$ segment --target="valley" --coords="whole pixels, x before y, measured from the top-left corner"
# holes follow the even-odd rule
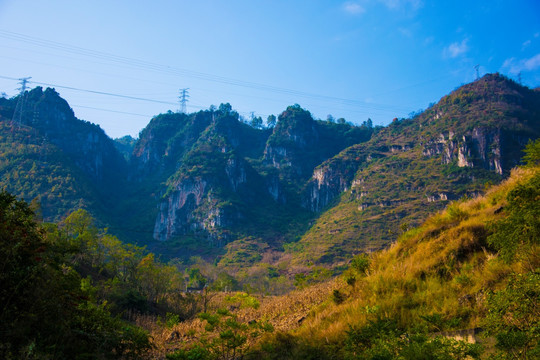
[[[540,91],[523,86],[499,74],[490,74],[458,88],[427,109],[407,119],[395,119],[386,127],[315,118],[298,104],[287,107],[270,126],[244,120],[228,103],[190,114],[170,111],[153,117],[137,138],[110,139],[99,126],[77,119],[69,104],[53,89],[39,87],[26,92],[22,111],[16,98],[0,98],[0,161],[2,260],[2,330],[8,337],[0,345],[4,358],[56,358],[67,358],[83,352],[90,358],[221,359],[416,359],[428,353],[434,359],[479,359],[518,353],[534,357],[538,349],[539,188]],[[462,331],[483,332],[478,344],[455,340],[446,334]]]

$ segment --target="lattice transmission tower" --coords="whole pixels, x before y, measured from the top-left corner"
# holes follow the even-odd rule
[[[189,88],[182,88],[184,89],[180,89],[180,94],[179,98],[180,106],[180,112],[185,114],[187,112],[186,107],[189,97],[189,91],[188,93]]]
[[[22,122],[23,113],[25,109],[27,84],[32,77],[26,77],[24,78],[20,78],[18,83],[20,87],[16,89],[19,90],[19,96],[13,115],[12,121],[20,126]]]

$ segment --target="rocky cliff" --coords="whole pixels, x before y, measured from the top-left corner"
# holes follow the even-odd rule
[[[279,116],[277,124],[265,147],[263,161],[267,164],[279,169],[289,169],[298,176],[305,176],[316,159],[310,159],[306,162],[305,153],[313,153],[314,148],[319,142],[319,134],[316,128],[315,122],[309,112],[297,106],[291,106]]]
[[[360,159],[351,161],[344,158],[337,158],[315,169],[311,178],[306,185],[303,194],[303,200],[302,205],[306,208],[314,212],[319,212],[326,208],[336,198],[343,192],[349,189],[354,178],[355,172],[359,165]]]
[[[529,140],[537,137],[540,133],[540,107],[538,93],[521,86],[499,75],[490,74],[476,82],[460,88],[414,119],[398,120],[382,131],[365,146],[355,146],[346,150],[339,156],[321,165],[312,175],[303,196],[303,205],[313,211],[321,211],[340,194],[350,188],[354,178],[354,172],[368,165],[374,157],[400,156],[402,153],[415,154],[420,147],[423,157],[435,158],[442,164],[466,168],[486,169],[499,175],[508,174],[511,169],[518,164],[521,157],[521,151]],[[428,195],[430,199],[438,198]]]
[[[529,140],[538,138],[540,134],[540,94],[499,75],[488,75],[474,83],[461,87],[415,118],[397,120],[379,132],[367,143],[353,146],[319,166],[314,172],[303,193],[303,206],[310,210],[322,213],[312,228],[301,241],[303,251],[317,249],[310,261],[333,261],[360,247],[383,246],[391,241],[405,228],[418,223],[426,215],[443,207],[450,200],[455,200],[464,196],[473,197],[482,192],[486,183],[499,182],[521,160],[522,150]],[[320,256],[321,248],[325,248],[323,254],[335,256]],[[357,230],[350,232],[351,226]]]
[[[164,194],[160,200],[154,227],[154,239],[163,241],[189,234],[197,234],[212,242],[222,243],[229,238],[230,229],[236,226],[238,220],[244,217],[243,208],[255,200],[254,192],[263,191],[261,182],[254,181],[256,173],[245,159],[243,149],[254,150],[245,144],[260,135],[261,131],[249,138],[240,136],[243,131],[257,131],[239,121],[237,115],[228,111],[211,114],[212,121],[193,143],[191,147],[178,162],[177,170],[169,176]]]
[[[189,116],[185,114],[169,112],[164,114],[161,114],[153,118],[145,129],[142,130],[139,138],[135,145],[131,158],[130,177],[133,181],[140,181],[149,176],[158,181],[163,181],[169,177],[178,167],[185,155],[192,147],[199,138],[201,134],[212,122],[212,115],[208,112],[202,111]]]
[[[523,145],[540,134],[540,92],[531,90],[495,74],[459,88],[413,119],[397,119],[387,127],[357,126],[314,119],[308,111],[297,105],[288,107],[279,117],[275,128],[261,129],[250,127],[228,104],[191,114],[167,113],[155,116],[141,133],[130,156],[122,156],[99,127],[77,119],[67,103],[52,89],[35,89],[27,94],[27,105],[22,113],[19,129],[11,123],[17,99],[0,99],[0,117],[4,131],[0,144],[8,161],[0,161],[3,183],[29,196],[41,195],[49,210],[58,205],[57,218],[80,206],[90,208],[124,238],[154,245],[170,257],[200,254],[210,257],[242,247],[221,245],[242,239],[262,243],[276,253],[288,252],[285,257],[308,263],[334,263],[356,251],[386,246],[401,230],[419,222],[426,213],[442,208],[449,200],[480,193],[487,182],[499,182],[519,160]],[[41,180],[31,178],[38,173]]]
[[[237,114],[227,104],[212,113],[212,121],[178,163],[175,173],[168,178],[165,194],[161,200],[154,228],[154,238],[164,241],[195,232],[213,241],[262,233],[274,237],[283,237],[272,224],[278,222],[280,228],[289,221],[296,221],[294,215],[286,221],[282,215],[304,212],[300,207],[299,191],[317,164],[336,154],[347,145],[369,137],[370,129],[350,131],[356,127],[345,124],[332,124],[314,120],[309,112],[296,105],[290,107],[279,116],[277,126],[272,129],[255,129],[243,123]],[[135,148],[143,155],[146,151],[146,145]],[[150,149],[154,139],[147,142]]]

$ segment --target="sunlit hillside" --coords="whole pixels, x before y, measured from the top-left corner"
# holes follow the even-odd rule
[[[431,359],[451,359],[490,358],[498,351],[505,358],[511,353],[520,353],[520,358],[529,358],[538,351],[538,302],[540,291],[538,268],[540,264],[539,240],[540,230],[540,170],[537,160],[530,160],[530,166],[514,169],[509,179],[487,191],[485,195],[453,202],[443,211],[433,215],[422,225],[406,232],[389,249],[356,257],[340,280],[323,287],[306,288],[298,297],[308,299],[313,292],[323,292],[326,300],[312,309],[305,318],[302,312],[290,312],[292,298],[288,296],[273,299],[283,310],[269,316],[247,317],[245,310],[233,311],[227,315],[241,322],[268,320],[275,330],[266,334],[252,356],[272,359],[364,359],[397,358],[414,359],[423,354],[432,354]],[[203,330],[203,319],[180,325],[182,335],[178,341],[169,341],[169,347],[180,346],[190,337],[188,349],[197,349],[195,339],[211,338],[220,334]],[[468,332],[479,345],[453,339]],[[538,143],[529,145],[529,160],[538,156]],[[280,326],[284,313],[293,321],[294,328]],[[187,350],[170,359],[183,359],[191,353]]]

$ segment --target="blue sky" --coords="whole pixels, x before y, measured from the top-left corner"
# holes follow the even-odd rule
[[[99,124],[112,138],[128,134],[136,136],[155,114],[178,109],[179,88],[189,88],[188,112],[229,101],[242,116],[278,114],[289,105],[297,103],[312,112],[315,117],[325,119],[328,114],[359,124],[370,117],[375,124],[386,125],[395,117],[407,117],[410,112],[425,108],[460,85],[475,80],[475,65],[479,65],[479,73],[500,72],[531,87],[540,86],[540,0],[479,1],[378,0],[328,1],[307,0],[149,1],[0,0],[0,91],[12,96],[16,94],[17,82],[11,78],[32,77],[30,86],[53,83],[57,90],[70,104],[79,118]]]

